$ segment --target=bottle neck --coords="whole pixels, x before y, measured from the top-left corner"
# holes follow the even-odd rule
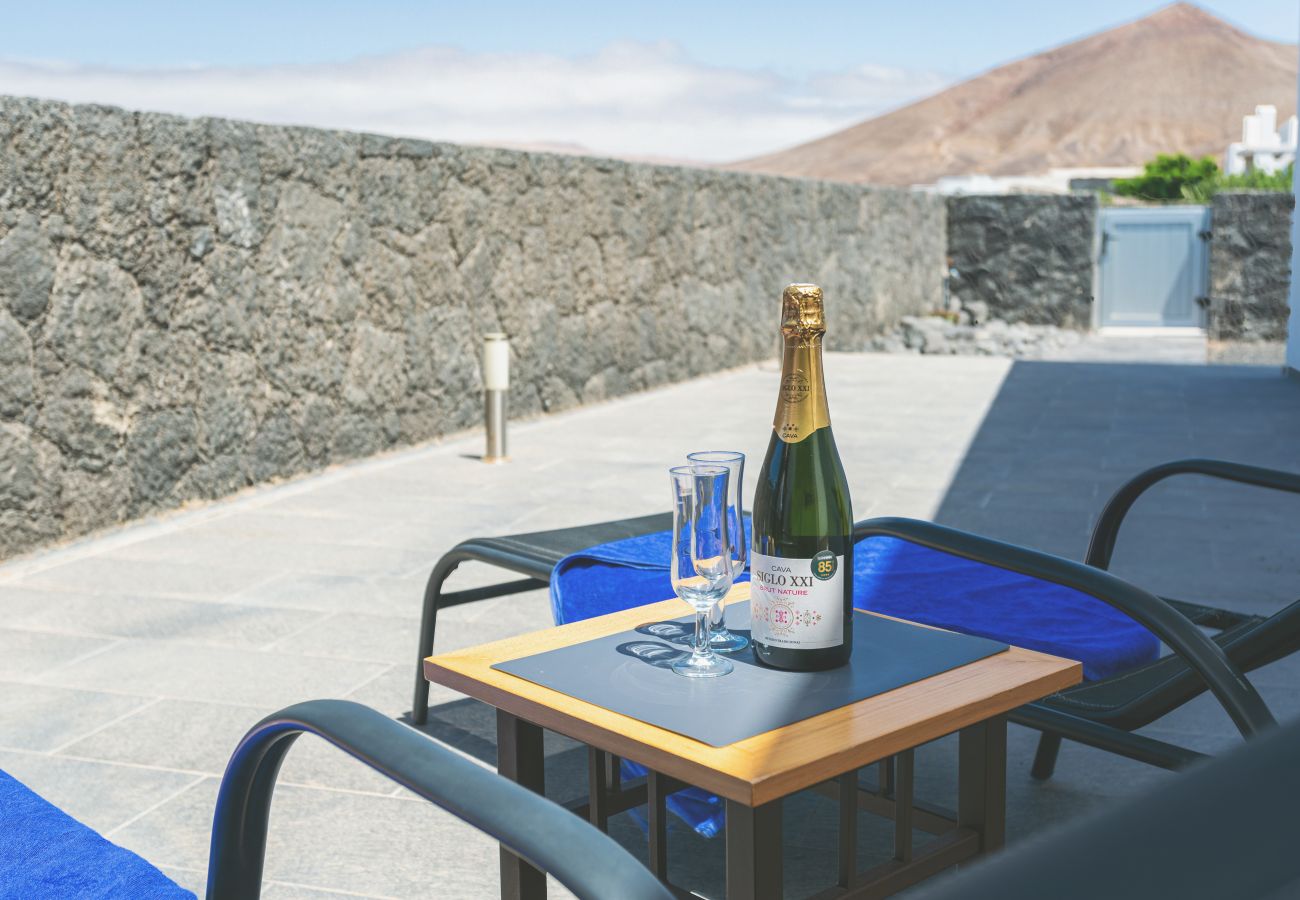
[[[797,443],[819,429],[829,427],[830,423],[822,365],[822,336],[818,334],[806,335],[787,335],[784,340],[782,375],[774,423],[775,434],[785,443]]]

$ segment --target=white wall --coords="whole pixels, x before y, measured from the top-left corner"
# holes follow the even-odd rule
[[[1292,215],[1292,247],[1291,274],[1289,296],[1290,313],[1288,325],[1286,364],[1294,374],[1300,373],[1300,226],[1300,193],[1297,193],[1297,208]],[[1293,178],[1293,192],[1296,192],[1300,179]]]

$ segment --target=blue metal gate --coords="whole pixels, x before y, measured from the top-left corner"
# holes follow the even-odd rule
[[[1101,241],[1099,260],[1100,325],[1106,327],[1204,327],[1203,305],[1208,283],[1208,247],[1210,208],[1199,206],[1172,206],[1155,208],[1109,208],[1101,210]]]

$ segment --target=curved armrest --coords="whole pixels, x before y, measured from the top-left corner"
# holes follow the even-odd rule
[[[1106,504],[1093,531],[1085,559],[1086,564],[1105,570],[1110,564],[1121,524],[1134,503],[1146,490],[1164,479],[1181,474],[1194,474],[1266,488],[1300,494],[1300,475],[1271,469],[1218,460],[1193,458],[1171,462],[1144,471],[1121,486]]]
[[[629,898],[633,900],[669,900],[673,896],[650,872],[608,836],[564,808],[436,744],[422,734],[358,703],[340,700],[316,700],[290,706],[260,721],[240,742],[223,775],[215,810],[207,890],[208,900],[254,900],[259,897],[272,792],[282,759],[300,733],[314,733],[377,771],[493,837],[540,869],[548,871],[580,898]]]
[[[893,537],[989,565],[1070,587],[1101,600],[1144,625],[1199,673],[1244,736],[1249,737],[1277,723],[1262,698],[1219,647],[1165,601],[1105,571],[1056,556],[923,521],[899,518],[876,518],[855,524],[854,541],[871,536]]]

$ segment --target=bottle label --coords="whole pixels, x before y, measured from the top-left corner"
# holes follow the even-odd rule
[[[754,553],[751,559],[751,630],[754,639],[770,646],[792,649],[817,649],[840,646],[843,642],[844,614],[844,557],[825,549],[810,558],[775,557]]]

